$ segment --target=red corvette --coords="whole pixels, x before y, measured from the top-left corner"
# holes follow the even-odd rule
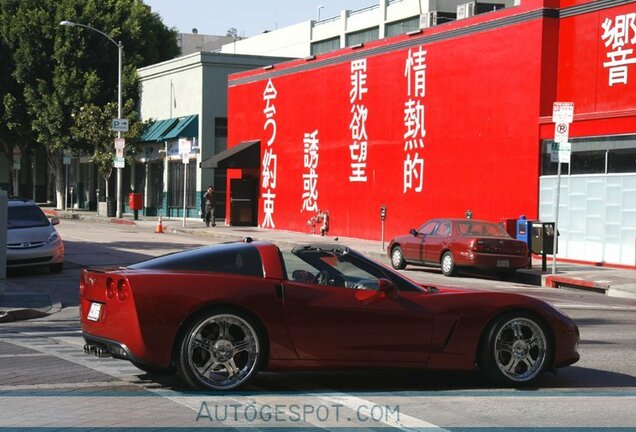
[[[519,268],[527,267],[529,260],[528,248],[525,242],[511,238],[499,225],[488,221],[465,219],[435,219],[425,223],[416,230],[411,228],[409,235],[403,235],[392,239],[387,250],[394,269],[402,269],[408,264],[439,266],[445,276],[453,276],[460,267],[470,267],[489,270],[496,270],[500,276],[509,277]]]
[[[259,370],[273,370],[390,367],[470,370],[476,367],[496,383],[517,386],[536,383],[546,370],[567,366],[577,361],[578,329],[572,320],[543,301],[523,295],[477,291],[420,285],[342,245],[309,245],[282,252],[273,244],[248,239],[244,242],[225,243],[163,256],[119,269],[83,270],[80,283],[80,311],[85,350],[130,361],[143,370],[153,372],[176,370],[187,383],[196,388],[227,390],[243,385]]]

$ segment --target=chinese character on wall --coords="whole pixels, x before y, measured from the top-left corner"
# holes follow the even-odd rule
[[[302,210],[313,211],[317,211],[318,209],[317,203],[318,195],[317,185],[318,177],[316,170],[318,166],[319,158],[319,150],[318,129],[310,133],[305,133],[303,142],[304,152],[304,164],[305,171],[303,174],[303,189],[302,200],[303,198]]]
[[[277,128],[275,116],[276,110],[274,103],[277,96],[277,92],[270,78],[267,83],[266,87],[263,93],[263,99],[265,103],[265,107],[263,111],[265,118],[263,129],[268,133],[267,146],[263,155],[262,168],[262,188],[264,189],[263,196],[264,219],[261,225],[264,228],[275,228],[274,219],[274,206],[276,195],[277,157],[273,147],[276,136]]]
[[[603,66],[609,69],[608,82],[609,87],[619,84],[627,84],[628,80],[628,65],[636,63],[636,56],[634,56],[633,48],[636,43],[636,13],[629,13],[622,15],[617,15],[614,19],[606,18],[601,25],[603,32],[600,38],[604,41],[605,47],[609,50],[606,54],[608,61],[604,62]]]
[[[352,116],[349,126],[351,132],[350,157],[351,160],[350,165],[351,169],[349,178],[350,182],[367,182],[366,170],[367,150],[368,140],[366,130],[366,122],[368,114],[368,109],[362,102],[364,94],[368,91],[366,86],[367,72],[367,63],[366,59],[362,59],[352,61],[350,70],[351,74],[351,80],[350,99]]]
[[[419,47],[417,51],[409,49],[405,65],[404,73],[407,83],[407,99],[404,104],[404,114],[403,118],[404,128],[404,145],[403,149],[405,158],[403,165],[403,193],[412,190],[420,193],[423,189],[424,160],[418,151],[424,148],[424,138],[426,134],[425,125],[425,108],[424,104],[426,77],[426,51]]]

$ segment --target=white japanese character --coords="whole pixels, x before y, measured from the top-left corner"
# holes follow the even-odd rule
[[[420,158],[416,152],[412,160],[410,155],[407,155],[407,158],[404,162],[403,193],[410,189],[414,189],[417,192],[421,192],[423,186],[424,160]],[[414,188],[414,179],[417,184]]]
[[[353,115],[349,127],[351,131],[351,136],[353,140],[367,140],[366,126],[366,122],[368,115],[368,110],[365,105],[352,105],[351,110]]]
[[[276,195],[275,193],[268,189],[263,195],[264,218],[262,224],[262,228],[276,228],[273,220],[275,199]]]
[[[352,87],[350,91],[350,102],[352,103],[356,100],[361,100],[363,94],[367,92],[366,83],[367,73],[366,75],[367,65],[366,59],[359,59],[351,62],[351,83]]]
[[[263,158],[262,166],[263,170],[262,177],[262,188],[276,188],[277,162],[277,155],[273,153],[271,148],[265,151]]]

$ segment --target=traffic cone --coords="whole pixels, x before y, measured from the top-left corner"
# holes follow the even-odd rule
[[[163,216],[159,215],[158,222],[155,231],[155,233],[164,233],[164,231],[162,223],[162,217]]]

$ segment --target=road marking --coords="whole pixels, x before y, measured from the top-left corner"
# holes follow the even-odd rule
[[[22,391],[27,390],[27,391],[50,390],[60,390],[84,388],[107,387],[117,387],[123,385],[117,381],[102,381],[100,382],[88,382],[68,383],[46,384],[11,385],[0,385],[0,391]]]
[[[6,358],[25,357],[37,357],[50,355],[44,353],[38,352],[40,353],[31,353],[11,354],[0,354],[0,358]]]
[[[580,303],[559,303],[553,302],[552,305],[560,309],[581,310],[588,310],[611,311],[622,311],[631,312],[636,311],[636,307],[632,306],[611,306],[599,305]]]

